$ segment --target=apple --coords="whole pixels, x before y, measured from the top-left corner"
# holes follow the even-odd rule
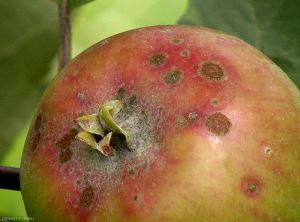
[[[157,26],[138,29],[122,33],[99,42],[80,54],[61,71],[44,94],[33,121],[26,142],[21,163],[21,190],[27,213],[37,221],[46,221],[159,222],[300,222],[300,93],[284,72],[260,52],[237,38],[210,29],[187,26]]]

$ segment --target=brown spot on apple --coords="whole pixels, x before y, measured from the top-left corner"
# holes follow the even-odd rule
[[[177,117],[176,120],[176,127],[185,127],[188,123],[188,122],[187,118],[181,115]]]
[[[35,133],[31,146],[31,150],[34,151],[35,151],[39,143],[41,136],[42,120],[42,114],[40,113],[37,117],[34,123],[34,129]]]
[[[125,89],[126,88],[123,87],[119,88],[119,89],[117,93],[116,99],[120,100],[124,98],[125,94]]]
[[[149,65],[155,66],[159,66],[165,63],[165,61],[167,57],[168,56],[164,53],[157,53],[153,55],[152,55],[149,62],[151,64]]]
[[[164,76],[164,80],[166,84],[174,84],[178,82],[179,82],[182,77],[182,71],[178,70],[173,70],[169,72]]]
[[[85,208],[89,207],[92,203],[95,197],[95,195],[94,190],[92,186],[89,186],[85,188],[82,192],[79,199],[79,205],[81,208]]]
[[[64,163],[71,159],[72,153],[71,149],[70,148],[71,143],[75,140],[75,136],[77,135],[78,131],[75,129],[71,129],[67,134],[56,143],[56,145],[59,149],[59,159],[61,163]]]
[[[217,106],[221,105],[220,104],[220,102],[218,98],[212,98],[211,101],[211,105],[216,107]]]
[[[190,55],[190,51],[187,49],[185,49],[180,52],[180,56],[184,57],[188,57]]]
[[[130,175],[134,175],[135,173],[134,169],[130,168],[132,169],[129,169],[128,174]]]
[[[262,186],[262,182],[258,179],[256,177],[250,176],[246,176],[242,178],[240,184],[240,188],[242,192],[246,197],[251,198],[257,197],[261,192]]]
[[[200,67],[200,75],[207,79],[208,80],[214,82],[218,82],[224,80],[226,76],[225,77],[225,73],[223,69],[218,63],[210,61],[205,61],[207,62],[203,62]]]
[[[210,132],[219,136],[223,136],[227,134],[232,126],[232,124],[228,117],[220,112],[215,112],[217,113],[214,113],[209,116],[208,117],[205,122],[206,127]]]
[[[138,195],[134,195],[133,199],[135,202],[139,202],[139,196]]]
[[[41,136],[40,132],[37,132],[34,137],[31,147],[31,150],[34,151],[35,151],[39,143],[40,138]]]
[[[145,162],[141,165],[142,169],[146,170],[148,167],[148,166],[147,162]]]
[[[273,152],[271,147],[267,146],[264,148],[264,152],[266,156],[270,156],[272,153]]]
[[[42,124],[42,116],[43,115],[39,114],[36,119],[35,121],[34,128],[37,133],[38,130],[39,132]]]
[[[190,112],[188,115],[188,118],[189,122],[197,122],[199,119],[199,117],[198,113],[194,112]]]
[[[170,42],[173,44],[178,45],[182,43],[183,43],[184,40],[180,38],[172,38]]]

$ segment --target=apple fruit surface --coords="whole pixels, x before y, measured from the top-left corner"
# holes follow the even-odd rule
[[[32,123],[25,145],[21,165],[21,190],[27,214],[39,221],[161,222],[300,222],[300,93],[284,72],[260,52],[239,39],[210,29],[187,26],[157,26],[138,29],[122,33],[99,42],[80,54],[61,71],[44,94]]]

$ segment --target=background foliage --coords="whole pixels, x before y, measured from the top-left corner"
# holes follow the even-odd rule
[[[217,29],[234,35],[249,43],[264,53],[282,68],[296,84],[300,88],[300,0],[242,0],[191,0],[186,13],[179,23],[205,26]]]
[[[188,24],[205,26],[218,29],[241,38],[262,51],[283,69],[300,89],[300,0],[294,0],[207,0],[93,0],[68,0],[70,12],[72,9],[72,37],[73,57],[86,48],[102,39],[120,32],[135,28],[152,25],[173,24]],[[58,23],[56,3],[62,0],[0,0],[0,77],[0,116],[1,120],[0,137],[0,165],[19,167],[23,147],[29,122],[42,92],[56,73],[57,68],[56,59],[58,44]],[[0,190],[0,216],[26,216],[20,192]]]

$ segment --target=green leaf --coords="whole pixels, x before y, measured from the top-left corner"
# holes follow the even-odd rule
[[[203,26],[214,28],[236,36],[246,41],[261,51],[269,57],[283,69],[296,84],[300,89],[300,1],[294,0],[241,0],[190,0],[188,9],[180,20],[179,24],[187,24]]]
[[[49,66],[50,62],[56,54],[58,48],[57,21],[57,12],[55,4],[47,0],[17,0],[3,1],[0,1],[0,28],[1,32],[0,39],[0,71],[1,75],[0,88],[0,102],[1,106],[0,113],[1,124],[0,133],[0,158],[2,158],[4,153],[9,147],[12,141],[28,121],[45,87],[45,79]]]
[[[73,45],[72,52],[74,56],[93,44],[103,39],[121,32],[140,27],[156,25],[175,24],[183,13],[187,4],[187,0],[96,0],[77,9],[72,18],[72,39]]]
[[[84,4],[94,1],[95,0],[68,0],[67,5],[68,3],[68,9],[71,10]],[[57,3],[63,0],[53,0],[51,1],[56,1]]]

